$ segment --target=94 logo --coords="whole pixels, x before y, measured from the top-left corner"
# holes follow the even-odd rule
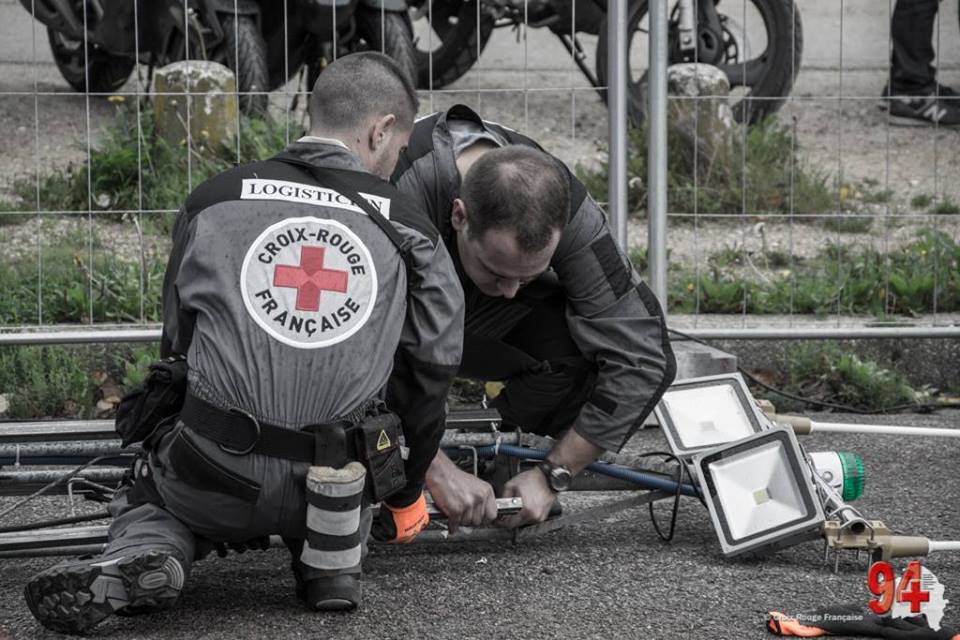
[[[944,599],[945,588],[931,571],[915,560],[909,563],[901,576],[897,579],[892,565],[886,561],[875,562],[869,568],[867,576],[867,587],[874,596],[868,603],[871,610],[878,615],[890,615],[896,618],[903,618],[925,614],[930,628],[936,630],[940,629],[945,606],[949,601]]]

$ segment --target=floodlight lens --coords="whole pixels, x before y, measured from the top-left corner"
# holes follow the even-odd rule
[[[790,457],[782,441],[775,440],[727,458],[720,459],[708,465],[722,510],[725,515],[731,539],[738,540],[766,531],[772,530],[807,516],[807,511],[802,494],[792,471]]]
[[[688,449],[702,448],[733,441],[752,435],[755,431],[741,399],[732,383],[725,383],[667,391],[662,400],[670,413],[677,435],[683,448]]]

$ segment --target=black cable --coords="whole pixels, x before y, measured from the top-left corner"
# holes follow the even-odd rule
[[[667,535],[663,533],[655,515],[653,502],[648,503],[648,506],[651,522],[659,538],[664,542],[670,542],[674,537],[678,516],[683,479],[685,475],[689,477],[691,486],[696,486],[686,466],[681,459],[671,452],[659,451],[640,453],[636,457],[640,458],[657,456],[677,462],[678,468],[675,481],[677,487],[671,512],[670,525]],[[698,489],[698,499],[705,508],[706,504]]]
[[[842,404],[802,397],[779,389],[761,381],[738,364],[738,371],[754,384],[783,397],[816,407],[829,408],[848,413],[863,415],[876,415],[909,409],[917,411],[934,410],[946,406],[938,403],[915,403],[896,405],[880,409],[866,410]],[[668,332],[680,336],[686,340],[692,341],[703,345],[713,347],[710,343],[675,329],[668,329]]]

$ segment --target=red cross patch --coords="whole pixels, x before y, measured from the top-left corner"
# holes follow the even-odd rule
[[[291,346],[310,349],[328,346],[350,338],[366,323],[376,302],[377,274],[370,252],[360,237],[344,224],[333,220],[309,217],[287,219],[266,228],[247,250],[241,273],[243,301],[249,314],[260,327],[276,339]]]

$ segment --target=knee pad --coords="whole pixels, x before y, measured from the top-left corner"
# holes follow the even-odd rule
[[[306,477],[306,520],[307,535],[300,557],[302,563],[315,569],[330,571],[345,571],[358,568],[361,561],[362,543],[360,529],[360,520],[366,471],[363,465],[355,461],[339,469],[322,466],[311,466]]]

